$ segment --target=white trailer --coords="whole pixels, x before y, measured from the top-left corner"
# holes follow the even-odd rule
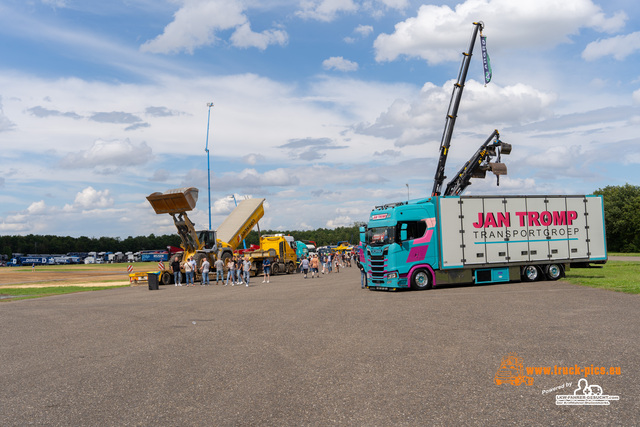
[[[538,261],[563,260],[571,262],[584,262],[603,261],[607,259],[604,226],[604,215],[602,198],[598,196],[465,196],[461,197],[443,197],[439,199],[439,221],[441,241],[441,268],[460,268],[471,265],[500,263],[505,264]]]

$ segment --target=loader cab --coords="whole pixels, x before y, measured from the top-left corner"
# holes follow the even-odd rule
[[[198,240],[204,245],[202,249],[214,249],[216,244],[216,232],[212,230],[203,230],[198,232]]]

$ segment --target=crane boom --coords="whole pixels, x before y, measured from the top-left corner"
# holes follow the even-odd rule
[[[493,172],[497,177],[499,186],[499,179],[500,175],[507,175],[507,170],[506,165],[500,162],[501,158],[501,154],[510,154],[511,150],[511,145],[500,140],[500,136],[498,130],[494,130],[493,132],[481,146],[459,171],[456,175],[447,185],[444,194],[446,196],[456,196],[461,194],[471,183],[471,178],[485,178],[487,170]],[[493,163],[491,160],[493,156],[497,156],[497,162]]]
[[[446,178],[444,174],[447,157],[454,127],[467,74],[477,35],[479,31],[481,32],[484,27],[483,22],[473,22],[474,27],[467,53],[463,52],[463,56],[458,76],[457,81],[454,85],[448,110],[444,129],[440,146],[440,155],[434,179],[434,184],[432,192],[432,196],[436,196],[440,195],[443,182]]]

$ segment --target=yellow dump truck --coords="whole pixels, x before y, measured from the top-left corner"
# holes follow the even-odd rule
[[[157,214],[169,214],[173,219],[181,240],[182,253],[175,254],[169,261],[167,268],[160,277],[160,282],[165,285],[173,283],[173,276],[170,267],[172,261],[177,257],[180,261],[193,257],[199,268],[203,259],[207,258],[211,265],[211,271],[215,271],[214,262],[219,258],[224,261],[233,256],[233,251],[238,245],[250,232],[264,214],[263,203],[265,199],[248,199],[241,201],[216,231],[210,230],[196,231],[194,223],[188,218],[187,212],[195,208],[198,197],[198,189],[193,187],[168,190],[163,193],[157,192],[149,195],[147,199]],[[197,271],[196,280],[200,280],[200,275]]]
[[[271,274],[285,273],[290,274],[295,272],[297,261],[296,250],[291,246],[296,244],[291,236],[287,236],[280,234],[275,235],[266,235],[260,237],[260,249],[255,251],[245,253],[245,256],[249,256],[252,262],[252,271],[253,275],[259,275],[263,272],[262,263],[267,257],[271,262]]]

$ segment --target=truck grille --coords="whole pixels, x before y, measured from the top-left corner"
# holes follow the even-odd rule
[[[369,248],[369,257],[371,265],[371,282],[375,284],[376,283],[383,283],[386,276],[386,258],[388,254],[388,248],[384,248],[384,250],[380,253],[373,253]]]

